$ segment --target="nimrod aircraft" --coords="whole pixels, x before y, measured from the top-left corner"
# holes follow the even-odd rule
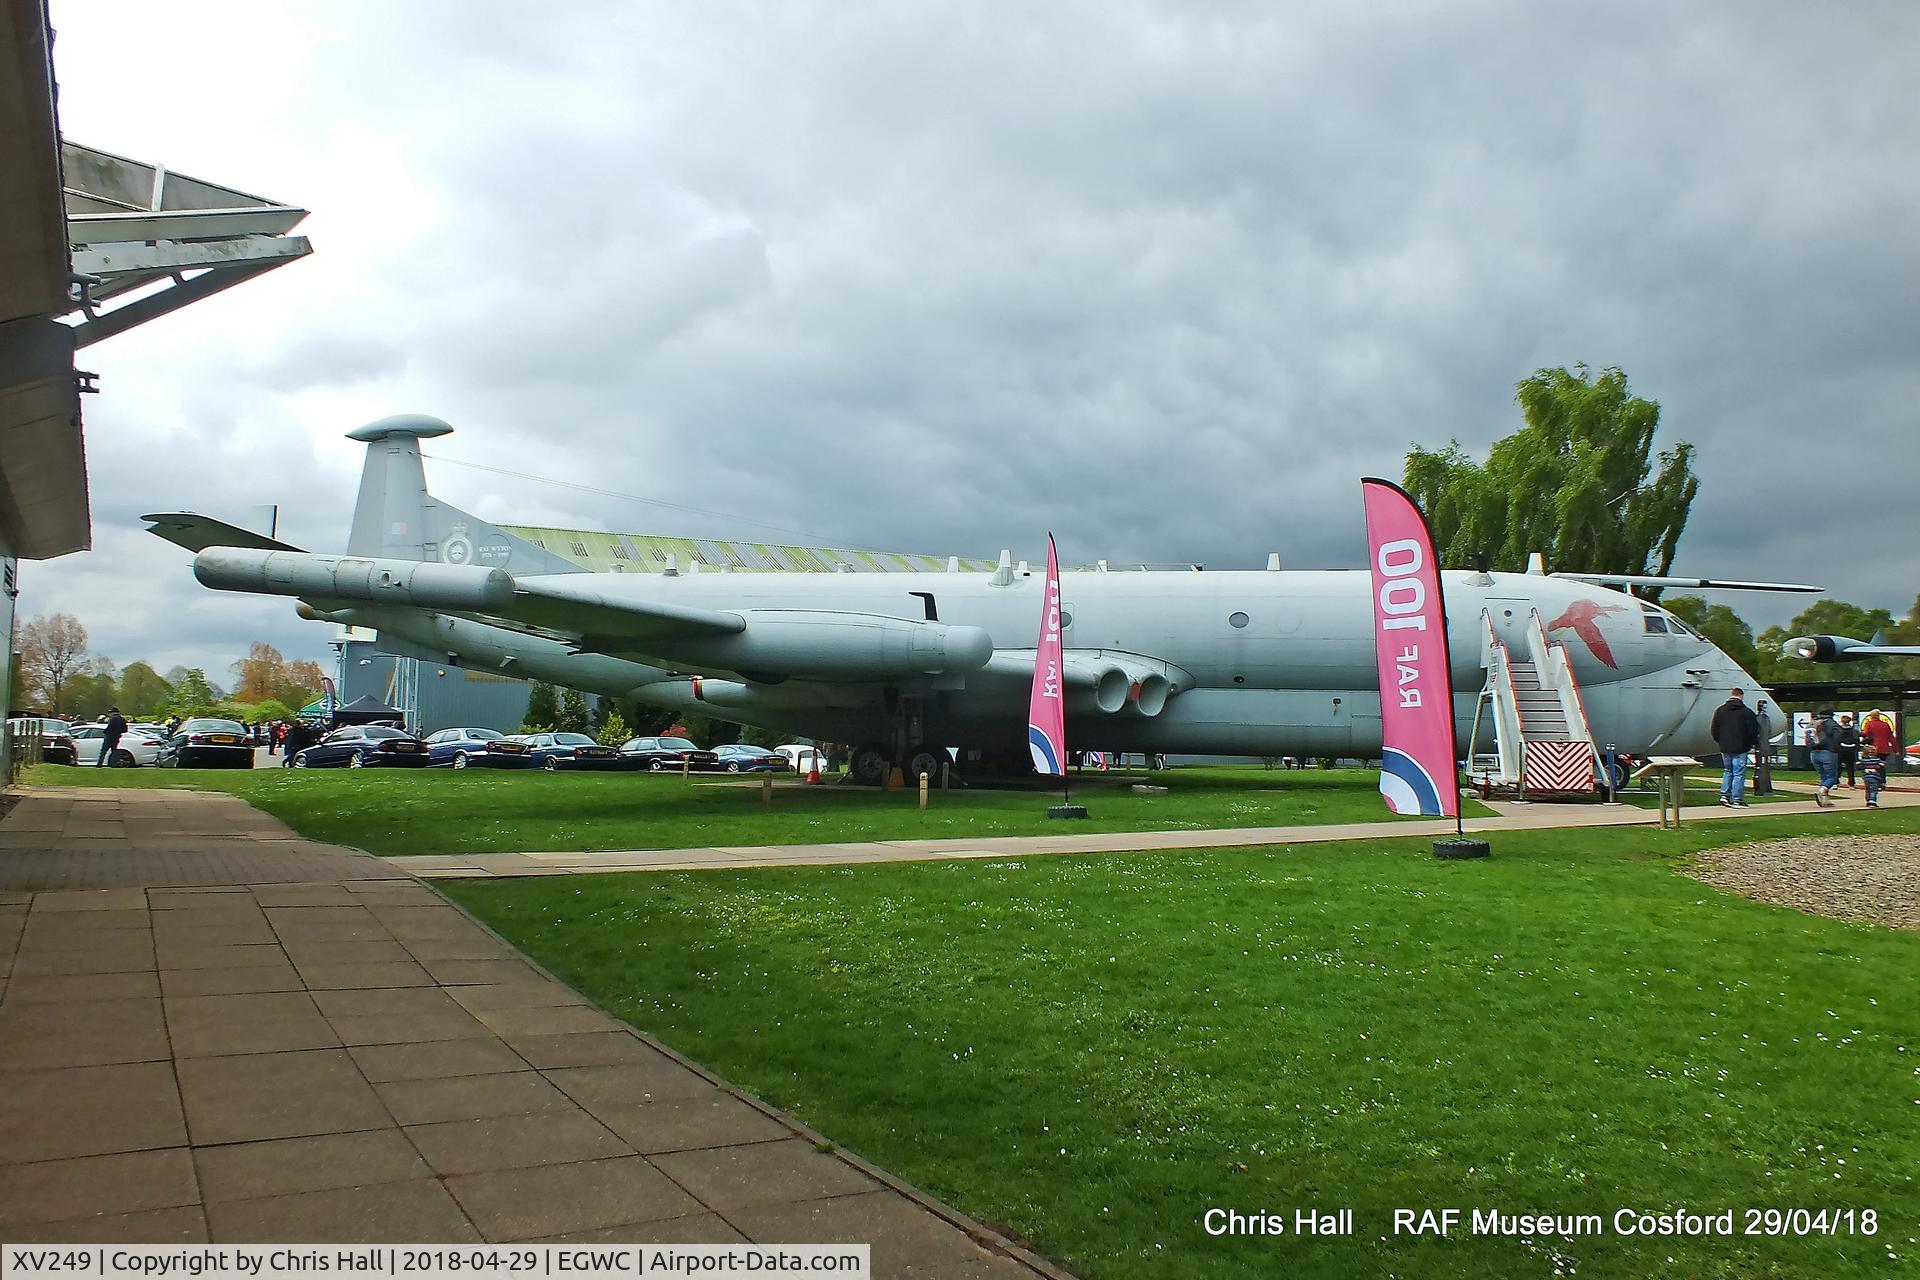
[[[402,414],[349,433],[368,449],[346,554],[313,554],[197,514],[151,515],[152,531],[195,552],[194,575],[208,588],[296,597],[303,617],[374,630],[384,650],[855,745],[854,777],[879,782],[894,764],[935,772],[949,745],[1022,761],[1043,579],[1004,553],[993,570],[869,573],[594,572],[429,495],[419,442],[452,432],[440,419]],[[1275,558],[1266,571],[1071,571],[1063,578],[1068,740],[1081,749],[1305,757],[1378,756],[1382,730],[1367,572],[1281,570]],[[1658,606],[1602,584],[1622,579],[1538,572],[1445,572],[1458,740],[1486,773],[1513,783],[1555,755],[1578,776],[1563,790],[1591,784],[1593,757],[1601,750],[1695,754],[1713,750],[1708,722],[1731,688],[1760,686],[1719,649]],[[1639,579],[1632,584],[1755,586],[1693,579]]]

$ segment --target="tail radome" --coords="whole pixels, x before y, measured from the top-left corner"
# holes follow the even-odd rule
[[[381,419],[348,433],[348,437],[368,445],[347,551],[350,555],[500,568],[515,574],[533,575],[582,572],[581,567],[431,496],[426,486],[419,441],[451,434],[453,427],[429,415],[405,414]]]

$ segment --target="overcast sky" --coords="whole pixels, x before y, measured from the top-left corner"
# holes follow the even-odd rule
[[[324,659],[327,628],[294,620],[288,602],[209,593],[192,581],[187,554],[142,532],[139,513],[184,508],[241,519],[256,504],[282,503],[282,537],[319,551],[342,548],[363,450],[342,433],[396,411],[431,412],[458,428],[429,453],[721,512],[719,520],[429,460],[434,492],[498,521],[771,540],[763,521],[832,543],[936,553],[1040,555],[1051,527],[1066,559],[1315,567],[1364,563],[1358,476],[1398,475],[1410,443],[1485,448],[1520,425],[1513,384],[1541,365],[1618,365],[1663,411],[1660,445],[1692,441],[1701,488],[1675,571],[1822,582],[1840,597],[1901,612],[1914,598],[1920,167],[1911,79],[1920,61],[1920,5],[1872,4],[967,3],[195,3],[53,0],[61,123],[69,138],[307,208],[312,257],[83,352],[104,392],[85,401],[96,551],[25,569],[21,613],[74,612],[113,660],[204,666],[218,682],[253,638]],[[1731,598],[1757,627],[1789,617],[1803,598]],[[1824,528],[1803,509],[1825,493]]]

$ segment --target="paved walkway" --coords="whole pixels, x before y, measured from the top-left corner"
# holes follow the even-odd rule
[[[388,860],[425,879],[506,877],[788,866],[861,864],[962,859],[987,859],[1038,854],[1083,854],[1333,842],[1403,836],[1433,838],[1454,834],[1451,820],[1165,831],[741,847],[720,847],[592,852],[538,852],[398,857]],[[1468,834],[1573,827],[1656,825],[1657,811],[1623,803],[1613,805],[1492,802],[1498,817],[1467,820]],[[1775,782],[1780,791],[1805,793],[1810,799],[1753,805],[1740,811],[1718,807],[1710,790],[1692,792],[1699,802],[1683,810],[1683,822],[1741,820],[1759,816],[1820,812],[1809,785]],[[1886,792],[1881,799],[1888,808],[1920,803],[1920,792]],[[1850,792],[1838,807],[1861,809],[1861,792]]]
[[[614,1240],[633,1242],[871,1242],[876,1276],[989,1278],[1059,1274],[983,1227],[923,1197],[601,1012],[390,861],[304,841],[232,798],[198,792],[30,791],[0,825],[0,1240],[190,1242]]]

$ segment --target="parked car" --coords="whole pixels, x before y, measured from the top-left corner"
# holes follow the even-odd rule
[[[8,720],[9,737],[16,739],[31,727],[37,726],[41,737],[41,759],[47,763],[73,765],[77,759],[75,745],[70,735],[71,726],[68,721],[47,717],[22,717]]]
[[[529,754],[527,743],[511,739],[494,729],[481,727],[445,728],[425,737],[429,767],[450,767],[458,769],[473,767],[504,768],[528,768],[537,763]]]
[[[676,737],[635,737],[623,744],[620,751],[630,767],[657,772],[681,769],[684,765],[695,770],[713,770],[721,766],[715,752],[702,749],[688,739]]]
[[[717,759],[718,767],[728,773],[755,772],[787,772],[790,766],[785,757],[773,750],[748,744],[724,744],[712,749]]]
[[[254,749],[247,743],[245,727],[235,721],[211,718],[197,718],[184,721],[160,749],[156,761],[159,767],[218,767],[253,768]]]
[[[817,769],[822,772],[826,771],[827,762],[825,752],[816,746],[809,744],[782,744],[773,749],[784,758],[795,772],[805,774]]]
[[[117,744],[114,752],[107,762],[109,767],[129,767],[154,765],[168,736],[164,726],[130,725]],[[69,733],[74,745],[77,764],[89,766],[97,764],[105,742],[106,730],[104,724],[74,726]]]
[[[354,767],[424,767],[428,761],[427,748],[421,740],[399,729],[377,725],[343,727],[330,733],[319,742],[296,752],[292,762],[294,768]]]
[[[572,732],[542,732],[510,736],[509,741],[524,743],[532,762],[549,771],[576,769],[619,770],[632,767],[623,759],[620,751],[598,743],[588,735]]]

